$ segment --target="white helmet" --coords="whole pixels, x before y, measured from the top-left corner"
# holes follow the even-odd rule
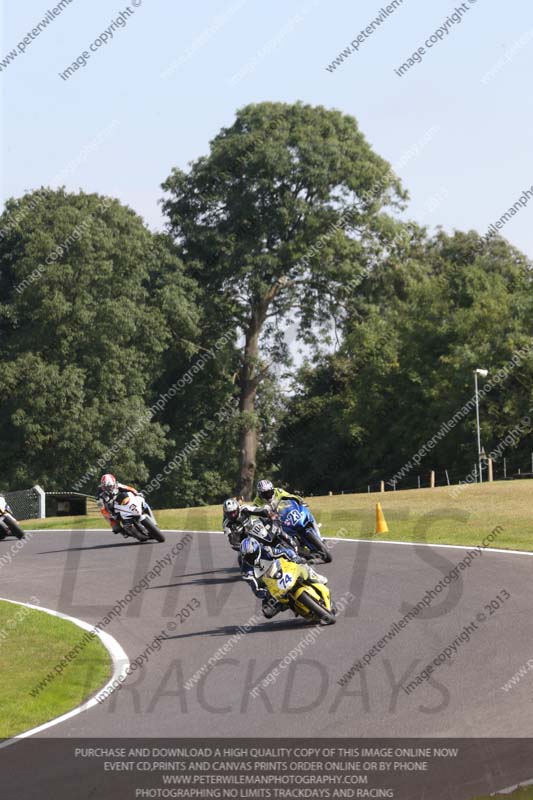
[[[223,507],[224,515],[231,520],[235,520],[238,519],[240,511],[240,506],[238,502],[235,498],[229,498],[224,502]]]
[[[274,494],[274,487],[271,481],[266,479],[258,481],[257,487],[257,491],[259,496],[262,500],[269,501],[271,500]]]

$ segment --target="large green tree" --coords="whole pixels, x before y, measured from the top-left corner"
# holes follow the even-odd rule
[[[50,488],[91,490],[98,469],[112,469],[128,480],[143,482],[149,478],[149,463],[163,459],[169,446],[166,427],[146,413],[157,394],[153,387],[165,350],[181,339],[190,340],[195,334],[194,284],[184,274],[169,237],[151,234],[139,216],[116,200],[93,194],[41,191],[8,201],[0,222],[0,343],[4,394],[0,414],[0,432],[5,480],[18,486],[37,481]]]
[[[398,488],[415,485],[417,475],[439,466],[443,480],[445,466],[453,480],[462,479],[472,471],[476,459],[475,416],[472,404],[417,463],[409,465],[413,455],[472,399],[474,369],[481,366],[489,370],[488,382],[519,352],[526,353],[533,340],[533,305],[531,261],[501,238],[484,241],[474,232],[449,235],[442,232],[428,239],[414,227],[411,242],[400,258],[390,257],[364,278],[357,296],[346,307],[344,338],[338,352],[301,371],[299,388],[289,403],[276,455],[284,480],[297,473],[301,488],[308,492],[349,489],[396,476]],[[494,449],[533,407],[533,354],[524,355],[503,380],[494,383],[482,398],[482,442],[487,453]],[[506,445],[502,455],[510,457],[516,448],[527,450],[530,431],[527,426],[514,444]]]
[[[238,373],[240,427],[238,492],[250,498],[256,466],[259,422],[256,407],[258,389],[271,364],[287,360],[288,354],[284,333],[288,321],[297,322],[300,333],[310,339],[329,331],[343,299],[378,259],[389,241],[397,234],[398,224],[381,210],[401,205],[405,195],[386,161],[375,154],[360,131],[355,119],[338,111],[300,104],[262,103],[240,109],[232,126],[223,130],[212,140],[209,154],[196,160],[187,172],[176,168],[162,186],[167,193],[164,207],[189,273],[197,280],[203,292],[203,305],[242,334],[242,353]]]

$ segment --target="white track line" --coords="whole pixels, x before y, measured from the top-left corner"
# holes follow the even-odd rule
[[[389,540],[373,539],[360,539],[344,537],[339,537],[323,536],[326,540],[330,541],[352,543],[367,543],[383,545],[393,545],[417,547],[427,547],[451,549],[470,550],[480,546],[479,544],[463,545],[455,545],[420,542],[409,542]],[[482,548],[484,553],[490,552],[511,555],[522,555],[533,557],[533,551],[527,551],[495,548],[488,546]],[[107,530],[103,528],[95,529],[88,528],[84,529],[49,529],[34,529],[33,532],[45,533],[48,532],[72,532],[76,531],[83,532],[101,532]],[[184,534],[191,533],[224,535],[223,531],[217,530],[196,531],[192,530],[162,529],[162,533],[173,533]]]
[[[74,709],[60,716],[9,739],[0,744],[0,749],[15,744],[18,740],[32,736],[69,719],[97,705],[96,695],[112,686],[113,682],[121,677],[126,677],[126,671],[130,665],[128,657],[121,645],[108,633],[95,629],[93,625],[84,621],[47,608],[22,602],[11,600],[7,598],[0,597],[0,601],[3,601],[41,611],[70,622],[87,631],[94,631],[110,655],[113,663],[113,674],[105,686],[100,689],[86,702]]]
[[[452,545],[433,543],[415,542],[388,541],[369,539],[357,539],[337,538],[325,536],[325,540],[338,541],[365,542],[385,545],[390,544],[404,546],[444,548],[452,549],[471,550],[481,546],[481,545]],[[488,546],[482,547],[483,553],[490,552],[512,555],[520,555],[533,556],[533,552],[517,550],[495,548]]]
[[[524,783],[518,784],[499,791],[495,793],[490,795],[490,797],[497,797],[508,794],[522,788],[524,788],[533,784],[533,779]]]
[[[323,538],[327,541],[343,542],[350,543],[365,543],[385,545],[394,545],[418,547],[429,547],[468,550],[474,549],[481,545],[454,545],[419,542],[409,542],[374,539],[359,539],[344,537],[338,537],[324,536]],[[484,553],[489,552],[500,553],[510,555],[524,555],[533,557],[533,552],[507,549],[493,548],[488,546],[482,548]],[[165,533],[204,533],[224,535],[222,531],[188,531],[184,530],[164,529]]]

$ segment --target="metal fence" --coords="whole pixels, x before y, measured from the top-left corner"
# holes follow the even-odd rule
[[[99,508],[93,496],[71,491],[56,491],[46,492],[37,485],[32,488],[1,493],[5,497],[15,516],[18,520],[37,519],[43,519],[50,516],[81,515],[99,513]]]
[[[384,475],[382,479],[376,477],[377,470],[374,470],[372,478],[364,484],[347,488],[343,490],[337,489],[328,493],[334,495],[341,494],[386,492],[400,490],[449,486],[465,483],[479,483],[478,464],[473,462],[470,471],[462,471],[443,465],[436,464],[428,458],[424,465],[411,469],[405,478],[395,480],[389,475]],[[533,479],[533,452],[529,450],[511,452],[507,457],[492,461],[490,477],[487,460],[483,461],[482,476],[483,483],[488,482],[491,476],[493,481],[515,480],[526,478]]]
[[[39,486],[35,486],[29,489],[7,492],[5,496],[8,503],[12,509],[16,518],[22,520],[34,518],[43,518],[45,515],[45,493]]]

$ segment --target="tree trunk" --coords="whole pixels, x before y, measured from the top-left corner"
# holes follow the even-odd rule
[[[240,440],[238,494],[248,500],[252,499],[256,465],[256,456],[258,444],[258,437],[254,420],[250,418],[255,413],[255,403],[257,392],[257,374],[258,346],[261,323],[254,312],[251,323],[246,334],[244,353],[244,360],[241,378],[241,389],[239,405],[239,411],[243,416]]]
[[[259,337],[270,306],[283,283],[281,279],[274,284],[252,309],[250,321],[246,334],[243,365],[241,373],[241,390],[239,406],[240,412],[243,416],[240,442],[238,494],[248,501],[253,495],[258,438],[256,422],[253,416],[255,412],[255,404],[260,376],[258,368],[259,346]]]
[[[241,434],[240,465],[240,470],[238,496],[242,496],[246,500],[250,500],[253,495],[255,471],[256,469],[256,456],[258,444],[257,430],[252,427],[245,427]]]

